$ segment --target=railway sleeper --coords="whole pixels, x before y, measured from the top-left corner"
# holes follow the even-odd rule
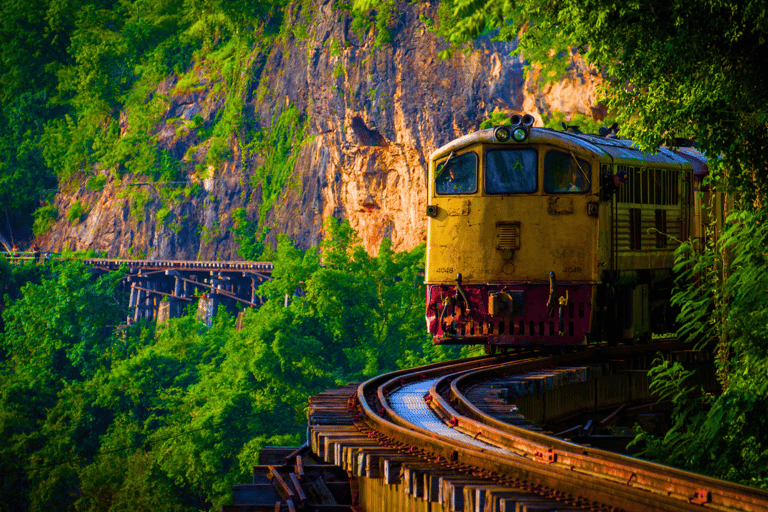
[[[488,490],[486,498],[486,506],[485,510],[489,512],[509,512],[548,511],[574,511],[583,509],[569,506],[555,499],[543,497],[533,493],[519,491],[501,490]]]
[[[453,512],[457,511],[462,512],[465,510],[464,503],[464,488],[469,486],[482,484],[485,480],[475,477],[473,478],[460,475],[452,475],[454,476],[442,477],[439,479],[440,483],[440,488],[439,503]]]
[[[424,493],[424,475],[433,472],[439,471],[441,467],[435,464],[424,463],[421,461],[414,463],[405,463],[402,467],[402,483],[405,493],[423,499]]]
[[[323,443],[324,448],[323,457],[325,462],[341,466],[342,452],[342,448],[345,446],[355,444],[370,444],[371,439],[364,435],[360,434],[352,436],[342,434],[338,436],[332,435],[325,436]]]
[[[376,448],[369,450],[365,449],[358,453],[358,476],[364,476],[370,478],[383,478],[384,472],[383,462],[388,457],[394,457],[401,453],[397,450],[384,448]]]
[[[317,454],[321,453],[320,450],[324,448],[320,444],[321,441],[320,436],[324,434],[328,434],[344,432],[350,433],[350,435],[359,431],[355,426],[345,425],[311,425],[310,429],[309,440],[311,451]]]
[[[311,454],[298,455],[305,452],[306,447],[299,450],[268,448],[264,452],[262,459],[273,461],[287,450],[291,450],[290,457],[286,457],[283,465],[264,465],[254,466],[253,483],[233,485],[233,505],[224,506],[222,510],[228,512],[292,511],[297,510],[313,512],[351,512],[353,503],[351,486],[346,473],[338,467],[320,464]]]
[[[372,439],[367,439],[345,444],[336,444],[336,451],[335,464],[344,468],[351,473],[355,473],[355,465],[359,451],[364,448],[372,448],[380,447],[379,443]]]

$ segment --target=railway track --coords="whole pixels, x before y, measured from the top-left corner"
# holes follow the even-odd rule
[[[478,404],[476,390],[489,382],[506,383],[505,390],[539,387],[536,397],[560,394],[559,399],[578,403],[581,387],[593,387],[595,404],[608,392],[594,385],[597,370],[605,361],[632,360],[660,351],[684,350],[678,342],[670,341],[661,344],[595,349],[561,355],[521,354],[513,358],[504,355],[449,362],[379,376],[362,384],[330,391],[310,399],[309,437],[312,451],[325,461],[341,467],[357,477],[358,500],[365,510],[410,510],[426,500],[447,510],[486,511],[533,510],[590,510],[663,511],[723,510],[768,511],[768,493],[653,464],[544,434],[516,412],[498,405]],[[608,379],[609,386],[618,381]]]

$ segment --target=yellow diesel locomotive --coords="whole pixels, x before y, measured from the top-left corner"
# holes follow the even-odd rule
[[[706,161],[695,149],[678,152],[663,148],[653,155],[639,151],[629,140],[617,138],[615,126],[601,135],[584,134],[571,128],[563,131],[533,127],[532,116],[512,116],[512,125],[482,130],[461,137],[436,150],[430,158],[427,210],[428,237],[425,279],[427,287],[426,322],[435,344],[484,344],[490,348],[526,345],[580,345],[590,341],[647,338],[651,332],[670,332],[675,318],[669,304],[672,282],[673,251],[683,240],[699,235],[700,221],[694,213],[694,181],[706,174]]]

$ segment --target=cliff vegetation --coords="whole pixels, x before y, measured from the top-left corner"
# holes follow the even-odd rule
[[[541,122],[557,111],[591,120],[606,114],[597,101],[597,74],[576,58],[557,82],[544,83],[524,74],[524,59],[512,54],[517,44],[482,35],[465,50],[448,57],[449,43],[440,32],[444,22],[437,4],[385,2],[365,12],[339,1],[294,1],[184,2],[32,0],[3,3],[1,27],[3,56],[0,137],[0,199],[5,209],[1,232],[8,243],[28,244],[33,234],[45,250],[93,250],[111,257],[197,259],[257,258],[264,243],[275,248],[277,232],[287,234],[305,248],[320,242],[324,217],[347,218],[373,254],[386,236],[397,250],[414,248],[425,239],[425,172],[428,154],[450,139],[473,130],[493,116],[530,111]]]

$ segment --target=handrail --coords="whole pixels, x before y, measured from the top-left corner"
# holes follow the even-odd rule
[[[22,264],[22,263],[30,261],[38,263],[44,263],[53,259],[59,259],[61,253],[46,251],[41,251],[37,252],[31,251],[9,251],[0,250],[0,257],[5,258],[10,263],[14,265]]]

